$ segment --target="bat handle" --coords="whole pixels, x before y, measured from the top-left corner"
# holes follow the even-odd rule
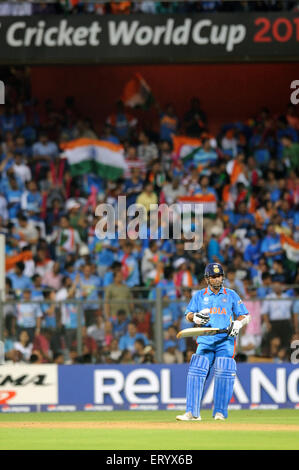
[[[228,333],[229,329],[227,328],[225,329],[221,329],[216,333],[219,334]]]

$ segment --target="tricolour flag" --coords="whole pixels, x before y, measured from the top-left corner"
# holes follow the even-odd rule
[[[283,248],[286,253],[287,258],[291,261],[298,263],[299,261],[299,243],[294,241],[292,238],[284,234],[281,234],[280,238],[281,244]]]
[[[117,144],[105,141],[95,139],[81,138],[72,141],[60,143],[60,145],[64,152],[62,157],[67,159],[72,176],[82,175],[90,173],[98,175],[106,179],[115,180],[122,176],[127,169],[127,165],[123,155],[123,147]]]
[[[125,85],[122,93],[121,100],[125,106],[133,108],[139,108],[148,109],[154,101],[153,95],[149,86],[142,76],[138,73],[136,73],[133,78],[128,81]]]
[[[178,136],[174,135],[172,139],[173,141],[173,151],[176,157],[184,160],[188,160],[193,157],[193,155],[194,151],[199,149],[202,145],[202,141],[200,139],[188,137],[189,136]]]
[[[203,207],[203,214],[215,214],[217,210],[217,202],[216,198],[214,194],[211,193],[209,194],[193,196],[182,196],[177,198],[177,202],[185,212],[189,204],[191,207],[191,212],[195,212],[195,209],[196,205],[201,204]]]

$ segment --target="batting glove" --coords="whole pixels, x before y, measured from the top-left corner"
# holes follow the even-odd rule
[[[209,308],[205,308],[207,309],[204,309],[199,312],[194,313],[193,318],[193,322],[198,325],[200,326],[204,326],[205,325],[209,322],[210,318],[209,311],[210,313],[210,309]]]
[[[228,334],[228,335],[232,337],[236,337],[237,336],[239,332],[242,327],[243,326],[241,321],[236,320],[234,321],[233,321],[229,329]]]

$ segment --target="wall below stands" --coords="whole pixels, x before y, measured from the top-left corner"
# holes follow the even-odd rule
[[[213,64],[191,65],[128,65],[116,66],[112,65],[78,66],[32,66],[32,94],[43,103],[47,97],[51,97],[57,106],[62,106],[66,95],[74,95],[79,107],[85,115],[91,117],[95,123],[96,131],[101,132],[101,124],[113,109],[114,103],[121,95],[123,85],[137,72],[141,73],[150,86],[156,99],[163,106],[169,102],[174,103],[178,114],[181,119],[192,96],[198,96],[208,116],[211,132],[216,132],[220,123],[246,119],[254,114],[263,106],[267,106],[272,113],[278,113],[285,110],[290,101],[290,83],[294,80],[299,79],[299,63],[272,63],[258,64]],[[157,126],[158,118],[157,110],[153,109],[148,112],[138,111],[137,115],[141,123],[148,123]]]

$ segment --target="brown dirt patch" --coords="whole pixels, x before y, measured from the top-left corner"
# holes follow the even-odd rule
[[[257,424],[237,423],[219,422],[203,422],[181,423],[183,422],[165,423],[127,422],[4,422],[0,423],[0,428],[37,429],[109,429],[128,430],[132,429],[153,430],[185,430],[214,431],[218,430],[233,431],[267,431],[278,431],[299,432],[299,425],[271,424]]]

